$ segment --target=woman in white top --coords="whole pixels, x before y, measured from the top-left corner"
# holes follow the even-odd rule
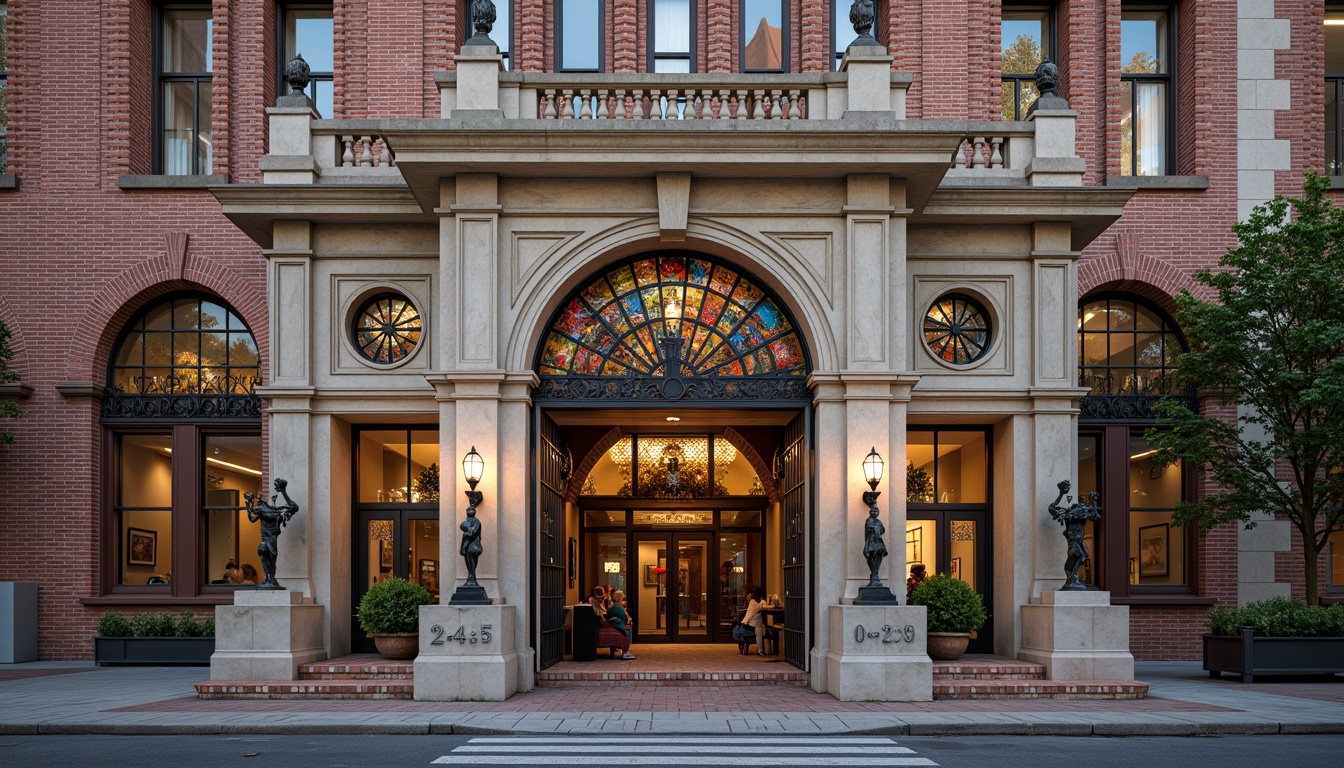
[[[752,590],[750,598],[742,624],[750,627],[754,630],[758,656],[767,656],[763,649],[763,642],[765,634],[765,616],[761,611],[765,607],[764,600],[765,594],[763,588],[757,587]]]

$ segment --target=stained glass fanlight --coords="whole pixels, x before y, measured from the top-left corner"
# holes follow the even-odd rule
[[[991,339],[990,323],[988,314],[980,303],[966,296],[958,294],[948,294],[939,298],[928,308],[923,322],[925,342],[932,353],[945,362],[958,365],[971,363],[983,357],[988,350]]]
[[[542,377],[595,376],[611,377],[668,376],[711,377],[805,377],[807,362],[797,330],[779,303],[752,279],[727,264],[699,254],[643,256],[616,266],[589,282],[563,303],[546,336],[538,365]]]
[[[369,298],[356,313],[352,330],[355,348],[364,359],[377,364],[388,365],[400,362],[410,356],[421,339],[423,328],[420,312],[406,296],[395,293],[387,293]]]

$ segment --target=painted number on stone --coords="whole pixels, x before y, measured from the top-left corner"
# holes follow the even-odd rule
[[[880,637],[882,643],[913,642],[915,637],[915,631],[913,625],[906,625],[902,627],[894,627],[884,624],[880,631],[869,631],[861,624],[855,626],[854,637],[856,642],[864,642],[865,638],[876,639]]]
[[[465,628],[460,626],[449,636],[441,625],[432,625],[430,630],[434,637],[430,644],[435,645],[442,645],[450,641],[454,641],[464,644],[488,643],[492,640],[491,625],[481,625],[479,633],[475,630],[468,632]]]

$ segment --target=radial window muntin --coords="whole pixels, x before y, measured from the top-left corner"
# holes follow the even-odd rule
[[[142,310],[126,327],[112,357],[109,378],[110,385],[129,395],[248,395],[259,382],[260,361],[256,341],[241,316],[217,298],[202,294],[173,294]]]
[[[399,292],[387,291],[371,296],[360,303],[351,321],[351,341],[358,356],[364,361],[380,366],[397,365],[409,359],[421,341],[424,331],[421,313],[411,299]]]
[[[981,302],[967,295],[959,293],[949,293],[941,296],[930,304],[923,321],[924,344],[936,359],[946,364],[962,366],[982,360],[988,352],[993,339],[990,315]]]
[[[593,276],[563,302],[551,322],[539,355],[538,371],[543,377],[576,375],[638,377],[689,372],[691,376],[800,378],[806,376],[808,361],[795,323],[780,302],[756,279],[730,263],[700,253],[672,252],[647,254],[618,263]],[[666,364],[662,339],[681,337],[679,372]]]

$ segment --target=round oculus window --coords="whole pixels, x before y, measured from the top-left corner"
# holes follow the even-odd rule
[[[370,298],[361,305],[355,314],[352,331],[354,347],[362,359],[378,365],[393,365],[406,360],[418,345],[423,335],[423,326],[420,312],[406,296],[398,293],[384,293]]]
[[[990,345],[991,333],[989,315],[980,303],[962,294],[947,294],[935,301],[928,309],[924,319],[924,337],[926,345],[935,356],[947,363],[957,365],[973,363],[985,355]]]

